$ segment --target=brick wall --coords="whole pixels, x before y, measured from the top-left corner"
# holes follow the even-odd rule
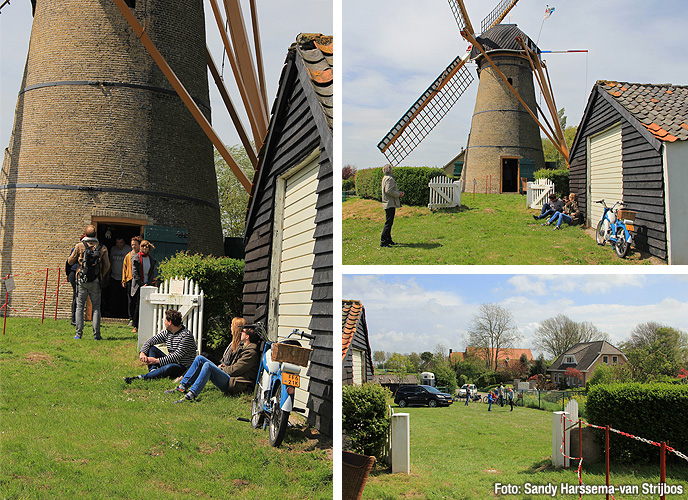
[[[67,255],[92,217],[105,213],[122,218],[134,213],[151,224],[189,228],[189,251],[222,255],[223,251],[212,145],[190,114],[122,16],[114,3],[94,0],[42,0],[37,2],[24,78],[17,104],[13,134],[4,156],[0,180],[0,272],[2,276],[51,268],[63,268]],[[178,2],[151,0],[137,3],[136,16],[206,116],[210,118],[209,97],[205,57],[205,34],[203,8],[201,0]],[[22,310],[43,297],[44,270],[41,277],[17,277],[18,288],[10,297],[14,308]],[[61,316],[67,315],[71,290],[60,293]],[[96,188],[91,191],[68,189],[63,186]]]

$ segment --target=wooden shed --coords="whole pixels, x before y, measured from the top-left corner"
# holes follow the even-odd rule
[[[365,309],[359,300],[342,300],[342,385],[360,385],[373,379],[374,371],[372,353],[369,343],[367,325],[365,315]]]
[[[296,406],[307,408],[306,421],[324,434],[332,436],[333,388],[332,347],[333,327],[333,256],[332,91],[332,37],[313,34],[301,34],[289,49],[280,80],[277,96],[273,105],[267,137],[259,155],[259,165],[255,176],[248,208],[245,236],[245,267],[243,301],[243,313],[247,321],[264,321],[272,338],[283,338],[294,328],[304,329],[317,337],[309,344],[313,350],[306,375],[296,395]]]
[[[570,189],[579,195],[581,211],[585,212],[588,225],[595,228],[602,215],[602,206],[594,202],[603,198],[609,206],[621,200],[627,208],[637,212],[634,237],[636,247],[671,264],[688,264],[688,220],[685,216],[688,208],[688,171],[685,167],[688,157],[688,87],[665,84],[637,84],[609,81],[598,81],[593,88],[571,149],[570,162]]]

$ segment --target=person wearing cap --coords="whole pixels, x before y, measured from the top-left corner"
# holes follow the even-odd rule
[[[258,336],[255,331],[255,325],[244,325],[242,329],[239,346],[234,350],[227,348],[220,364],[216,366],[213,362],[202,356],[197,356],[177,387],[164,392],[170,394],[186,394],[175,403],[195,401],[209,380],[226,394],[237,394],[245,391],[249,391],[255,386],[261,354],[258,348]]]

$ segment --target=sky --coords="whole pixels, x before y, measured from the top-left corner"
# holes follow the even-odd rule
[[[533,347],[534,334],[542,321],[563,314],[577,322],[588,321],[610,336],[612,344],[616,345],[628,339],[633,328],[640,323],[655,321],[688,332],[688,275],[664,274],[549,274],[346,274],[342,276],[342,300],[359,299],[364,306],[371,350],[403,353],[431,351],[439,344],[454,351],[465,351],[465,335],[481,304],[497,303],[511,312],[523,341],[513,347],[531,349],[536,358],[540,352]]]
[[[269,105],[271,107],[276,95],[280,75],[289,46],[295,41],[298,34],[312,32],[333,35],[333,10],[331,0],[301,0],[297,2],[278,0],[259,0],[258,5],[259,22]],[[14,120],[14,114],[27,54],[32,23],[31,6],[29,0],[22,0],[5,5],[0,12],[0,144],[3,150],[8,146]],[[209,76],[213,114],[213,127],[226,145],[235,145],[241,142],[212,80]],[[212,12],[209,1],[204,0],[206,19],[206,37],[216,65],[222,66],[222,42]],[[229,62],[225,59],[225,79],[235,105],[241,102],[235,86]],[[246,26],[250,31],[250,9],[247,0],[241,0]],[[245,128],[250,131],[248,122],[243,114]]]
[[[461,36],[447,0],[347,0],[343,5],[343,125],[342,134],[343,164],[353,164],[359,169],[383,165],[387,160],[377,148],[378,142],[457,55],[464,54],[468,44]],[[681,0],[608,2],[593,0],[560,1],[520,0],[503,23],[514,23],[535,41],[540,31],[539,46],[542,50],[588,50],[588,53],[550,54],[545,56],[558,109],[565,108],[568,126],[575,126],[579,123],[594,83],[598,80],[611,80],[635,83],[659,83],[688,84],[688,52],[682,49],[688,3]],[[475,78],[474,82],[434,130],[401,164],[412,166],[444,166],[466,146],[478,83],[474,63],[467,66]],[[498,0],[464,0],[474,29],[479,30],[482,19],[498,4]],[[548,5],[556,8],[554,12],[543,24],[544,12]]]

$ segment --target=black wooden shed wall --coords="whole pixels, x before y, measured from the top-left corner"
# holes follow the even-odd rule
[[[365,318],[365,309],[362,310],[356,322],[356,326],[355,331],[349,346],[342,362],[342,381],[343,385],[353,385],[353,357],[352,350],[354,349],[365,352],[364,363],[366,368],[365,381],[372,381],[374,373],[371,348],[369,344],[367,326]]]
[[[570,158],[570,189],[579,195],[579,205],[582,212],[587,214],[588,204],[597,200],[588,200],[587,171],[588,166],[587,149],[587,138],[605,130],[620,122],[622,127],[623,201],[629,209],[637,212],[635,227],[635,246],[663,260],[667,260],[666,228],[664,202],[664,181],[661,142],[647,136],[650,134],[642,133],[643,127],[638,121],[610,96],[596,86],[592,92],[572,147]]]
[[[292,167],[302,163],[317,147],[320,152],[314,236],[315,240],[311,316],[309,329],[316,338],[310,343],[313,349],[308,374],[310,378],[308,407],[309,411],[308,423],[327,435],[332,435],[333,392],[332,382],[333,292],[332,243],[333,214],[332,135],[321,115],[323,111],[308,80],[308,74],[296,48],[292,46],[285,63],[267,137],[260,156],[260,169],[253,187],[245,234],[245,257],[243,303],[243,313],[248,322],[261,321],[267,323],[268,316],[270,273],[273,239],[276,180]]]

